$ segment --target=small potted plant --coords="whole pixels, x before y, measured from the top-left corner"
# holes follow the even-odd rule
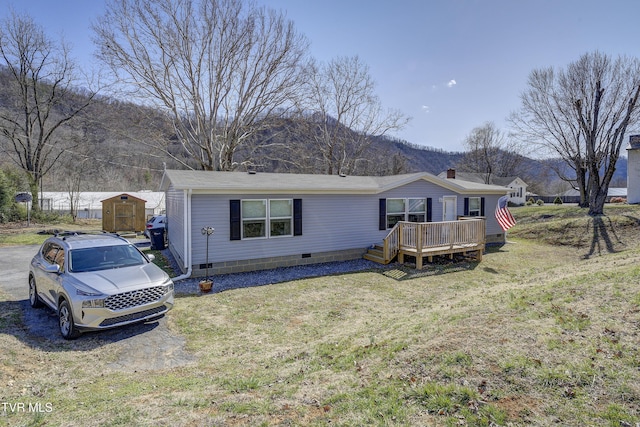
[[[206,253],[205,274],[205,278],[199,282],[199,288],[202,293],[207,293],[211,291],[213,284],[213,280],[209,279],[208,271],[209,259],[209,237],[214,233],[214,228],[210,227],[204,227],[201,231],[203,235],[206,235]]]
[[[207,278],[200,281],[199,284],[200,291],[203,293],[207,293],[211,291],[213,285],[213,281]]]

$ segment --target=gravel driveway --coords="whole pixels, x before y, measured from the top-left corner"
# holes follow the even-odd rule
[[[161,369],[186,365],[194,362],[195,358],[184,350],[185,340],[168,329],[166,317],[157,321],[144,324],[136,324],[110,330],[84,334],[72,342],[71,349],[75,347],[85,350],[89,348],[109,347],[109,351],[117,354],[116,360],[106,365],[112,369],[122,371],[136,371]],[[28,303],[28,272],[30,260],[38,249],[38,245],[0,247],[0,259],[2,263],[0,278],[0,290],[7,295],[9,300],[18,302],[23,309],[24,335],[17,338],[36,345],[44,340],[47,346],[66,343],[59,333],[56,314],[47,308],[33,310]]]

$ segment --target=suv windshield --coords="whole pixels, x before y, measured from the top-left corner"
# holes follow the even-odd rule
[[[140,265],[146,263],[146,259],[136,248],[131,245],[119,245],[117,246],[108,246],[78,249],[70,250],[69,266],[69,270],[76,273],[126,267]]]

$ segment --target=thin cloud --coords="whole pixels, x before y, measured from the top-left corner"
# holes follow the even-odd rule
[[[426,113],[429,113],[430,109],[429,110],[429,106],[425,105],[422,105],[421,109]]]
[[[453,79],[451,80],[447,83],[447,87],[451,88],[457,84],[456,80]]]

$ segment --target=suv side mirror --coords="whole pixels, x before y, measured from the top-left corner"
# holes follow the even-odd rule
[[[46,265],[41,265],[40,268],[47,273],[61,274],[60,273],[60,266],[57,264],[50,264]]]

